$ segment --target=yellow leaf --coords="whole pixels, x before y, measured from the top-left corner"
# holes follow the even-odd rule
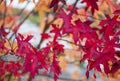
[[[29,1],[27,0],[19,0],[19,3],[23,3],[25,1]]]
[[[72,78],[74,79],[78,79],[79,77],[79,73],[80,72],[76,71],[72,73]]]
[[[65,71],[66,71],[68,64],[68,63],[67,59],[63,56],[62,55],[59,59],[60,63],[59,64],[62,70]]]
[[[17,42],[16,42],[12,40],[8,40],[10,41],[6,40],[5,47],[9,48],[9,49],[13,48],[13,49],[17,47]]]
[[[39,24],[41,33],[42,33],[45,27],[45,23],[46,25],[45,20],[41,21]]]
[[[40,19],[46,18],[45,17],[45,13],[50,11],[50,9],[48,7],[48,2],[44,0],[41,0],[41,3],[37,6],[35,8],[36,11],[38,11]]]

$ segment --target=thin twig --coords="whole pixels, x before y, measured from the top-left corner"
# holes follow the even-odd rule
[[[79,46],[81,45],[76,44],[73,42],[63,39],[59,39],[57,40],[61,40],[69,43],[75,45]]]
[[[55,17],[52,21],[47,24],[45,24],[45,30],[44,28],[43,33],[47,32],[46,31],[49,27],[56,19]],[[37,47],[38,49],[40,47],[43,41],[42,38],[41,39]]]
[[[74,4],[71,12],[69,13],[73,13],[73,12],[79,0],[76,0],[75,4]]]
[[[31,1],[27,1],[26,5],[25,6],[18,14],[19,15],[21,15],[26,8],[30,2]]]
[[[3,23],[3,27],[5,24],[5,20],[7,11],[6,0],[4,2],[5,8],[3,18],[4,18]]]
[[[21,9],[21,11],[16,15],[20,16],[26,8],[30,2],[31,1],[28,1],[23,9]],[[15,24],[15,22],[13,22],[9,29],[9,33],[10,31],[13,27]]]
[[[18,24],[19,28],[17,30],[17,31],[16,31],[10,36],[9,40],[16,34],[22,24],[26,21],[24,20],[28,20],[27,19],[31,14],[32,13],[34,12],[34,8],[33,8],[22,21]],[[39,2],[35,5],[37,6]]]
[[[13,49],[12,44],[10,42],[6,37],[6,41],[7,40],[9,45],[11,49],[12,51]]]
[[[45,33],[46,31],[49,27],[57,18],[55,17],[52,21],[48,23],[46,21],[45,27],[42,33]],[[43,41],[42,38],[41,39],[37,47],[39,49]],[[57,12],[58,12],[63,8],[65,4],[63,4],[58,10],[55,14],[56,16]]]

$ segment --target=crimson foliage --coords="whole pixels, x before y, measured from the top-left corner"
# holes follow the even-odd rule
[[[72,21],[71,23],[73,14],[79,15],[75,12],[77,12],[78,8],[72,7],[72,10],[74,10],[74,12],[68,7],[70,9],[60,9],[60,11],[56,16],[56,18],[61,18],[63,21],[63,25],[61,28],[58,26],[54,24],[52,24],[53,29],[49,32],[54,34],[53,39],[47,43],[47,46],[41,49],[37,49],[37,48],[32,46],[29,42],[32,38],[34,36],[27,36],[26,38],[20,34],[17,34],[16,37],[17,45],[17,49],[14,51],[5,47],[6,37],[8,33],[5,31],[4,26],[1,27],[0,32],[0,36],[2,40],[0,40],[0,50],[4,50],[6,54],[10,52],[16,56],[20,57],[20,58],[17,62],[11,60],[9,64],[4,62],[6,61],[0,60],[0,76],[2,76],[6,75],[5,72],[11,72],[11,70],[14,75],[20,76],[22,74],[29,72],[32,78],[33,78],[38,74],[38,70],[41,69],[45,69],[46,71],[54,73],[54,80],[57,81],[58,77],[58,76],[61,72],[61,69],[59,65],[59,60],[58,62],[57,58],[61,52],[64,52],[64,45],[58,43],[58,39],[63,37],[64,35],[68,35],[72,34],[72,39],[74,40],[74,44],[78,46],[84,53],[83,57],[80,60],[80,62],[84,62],[86,59],[88,62],[86,73],[87,79],[89,76],[89,71],[94,70],[98,70],[96,71],[102,72],[100,65],[103,65],[104,72],[107,76],[109,73],[113,73],[117,71],[120,67],[120,61],[115,57],[120,57],[120,51],[116,49],[120,48],[120,37],[119,39],[120,33],[119,29],[120,27],[120,21],[118,21],[119,15],[119,10],[116,10],[113,14],[113,18],[108,15],[106,15],[106,19],[100,21],[99,25],[97,25],[101,28],[95,27],[97,28],[90,27],[93,22],[93,21],[89,19],[84,20],[86,21],[82,21],[79,19],[75,20],[73,25]],[[100,2],[97,0],[82,0],[82,3],[86,3],[86,11],[89,7],[93,16],[94,12],[95,14],[95,10],[99,10],[97,2]],[[50,7],[51,9],[53,6],[54,12],[58,9],[59,3],[60,2],[64,4],[66,3],[65,0],[52,0]],[[53,37],[47,33],[44,33],[40,36],[42,36],[42,41],[48,39]],[[86,39],[85,43],[83,46],[82,41],[85,37]],[[66,13],[65,10],[69,12],[70,13]],[[23,59],[23,63],[22,64],[21,59]],[[23,70],[21,71],[19,73],[19,70]],[[96,78],[95,74],[94,72],[94,75]]]

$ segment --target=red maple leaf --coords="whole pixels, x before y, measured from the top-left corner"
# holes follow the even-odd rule
[[[113,13],[113,14],[118,15],[120,14],[120,8],[119,10],[115,10]]]
[[[32,53],[29,54],[28,53],[25,59],[24,66],[24,70],[23,68],[24,72],[23,73],[31,72],[30,73],[31,77],[34,78],[35,74],[36,75],[38,71],[38,60],[36,55]]]
[[[73,36],[74,41],[76,44],[79,39],[80,35],[80,29],[81,31],[80,26],[76,26],[78,25],[74,26],[71,26],[70,28],[70,32]]]
[[[90,6],[91,8],[92,14],[94,14],[94,11],[99,9],[98,8],[97,1],[99,0],[82,0],[82,3],[86,2],[84,3],[88,4],[86,6],[86,11]]]
[[[43,33],[42,35],[41,33],[42,36],[43,41],[45,39],[47,39],[51,37],[49,34],[45,33]]]
[[[115,16],[111,18],[109,16],[105,16],[108,17],[106,19],[101,21],[99,25],[103,28],[100,30],[101,35],[102,34],[104,34],[103,37],[104,39],[109,40],[110,36],[112,36],[118,31],[116,31],[120,26],[120,21],[117,20],[118,16]]]
[[[88,46],[87,49],[86,51],[85,49],[85,54],[83,58],[82,57],[82,61],[86,60],[87,58],[88,62],[88,66],[87,66],[89,70],[92,70],[93,68],[101,72],[100,65],[101,63],[104,67],[104,72],[107,74],[111,72],[112,72],[116,71],[112,69],[109,68],[109,64],[108,63],[109,61],[113,63],[114,63],[118,60],[115,58],[115,52],[116,54],[115,50],[116,52],[115,48],[117,45],[116,44],[117,38],[115,34],[113,37],[114,38],[108,39],[110,40],[107,39],[106,41],[101,39],[102,40],[94,40],[96,41],[91,44],[90,45],[86,43],[86,46],[84,47]],[[116,70],[118,70],[119,66],[114,66],[118,68]]]
[[[70,30],[69,30],[71,26],[71,24],[72,14],[69,13],[68,15],[62,8],[61,13],[57,14],[56,17],[58,18],[62,18],[64,22],[64,24],[62,28],[62,33],[65,34],[65,33],[69,33]]]
[[[93,30],[89,25],[92,23],[90,21],[82,22],[79,20],[78,20],[74,23],[77,25],[72,25],[69,30],[70,30],[70,32],[73,36],[73,38],[76,44],[77,42],[80,38],[82,39],[86,37],[86,38],[91,39],[92,38],[97,39],[97,35],[95,31],[96,30]]]
[[[63,52],[64,51],[64,47],[63,49],[64,45],[60,44],[56,41],[54,41],[53,51],[57,53]]]
[[[5,62],[1,60],[0,61],[0,76],[4,76],[5,74],[5,66],[4,68]]]
[[[57,56],[55,53],[53,56],[53,61],[51,65],[50,71],[53,72],[54,72],[54,81],[57,81],[58,77],[58,76],[61,72],[61,69],[59,65],[59,62],[56,60]]]
[[[54,42],[58,37],[61,37],[60,30],[55,24],[52,24],[52,26],[54,29],[50,31],[50,32],[55,34],[54,38]]]
[[[0,37],[6,37],[8,33],[6,32],[4,27],[3,24],[0,28]]]
[[[52,52],[57,54],[58,56],[59,53],[64,51],[64,47],[63,49],[64,45],[60,44],[55,40],[56,41],[52,40],[54,41],[48,43],[49,50],[50,48]]]
[[[86,73],[86,77],[89,78],[89,71],[87,69]]]
[[[10,62],[5,64],[5,70],[10,73],[12,72],[14,75],[15,76],[20,76],[21,74],[20,70],[22,67],[22,66],[19,62],[15,62],[11,61]]]
[[[5,42],[7,41],[3,40],[0,40],[0,50],[2,50],[2,51],[8,48],[5,47]]]
[[[55,12],[58,8],[58,4],[60,1],[65,4],[66,3],[65,0],[52,0],[51,5],[50,3],[50,8],[54,7],[53,11],[54,10]]]
[[[57,40],[53,40],[53,41],[48,43],[48,45],[46,49],[43,50],[45,50],[53,52],[53,57],[52,64],[50,66],[50,72],[53,72],[54,74],[54,81],[57,81],[58,76],[61,72],[61,70],[59,64],[59,63],[56,58],[57,58],[57,57],[60,53],[64,51],[63,47],[65,47],[63,45],[58,43]]]
[[[49,57],[47,56],[49,54],[47,52],[47,55],[44,53],[44,51],[40,51],[40,49],[37,53],[37,58],[39,63],[40,61],[40,66],[41,66],[47,70],[48,70],[48,66],[49,66],[46,61],[48,59],[45,59]],[[48,50],[50,50],[49,47]]]
[[[20,34],[19,33],[16,37],[17,41],[18,49],[17,47],[16,54],[20,55],[18,54],[22,55],[26,54],[30,52],[29,50],[32,48],[33,51],[34,48],[33,47],[29,42],[32,38],[34,36],[29,35],[31,36],[27,36],[27,38],[25,38]]]
[[[40,60],[38,59],[40,56],[38,53],[37,49],[32,46],[29,42],[29,39],[30,41],[33,36],[28,36],[25,38],[20,34],[19,33],[17,37],[16,35],[17,42],[18,44],[18,48],[16,52],[17,53],[19,53],[21,57],[21,54],[23,54],[25,58],[23,72],[24,73],[30,72],[31,77],[34,78],[35,75],[37,74],[39,66],[38,63]],[[42,62],[41,64],[43,64]]]

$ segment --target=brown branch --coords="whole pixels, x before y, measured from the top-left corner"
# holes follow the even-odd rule
[[[73,13],[73,12],[79,0],[76,0],[75,4],[74,4],[71,12],[69,13]]]
[[[10,36],[9,40],[16,34],[22,24],[26,21],[24,20],[28,20],[27,19],[31,14],[32,13],[34,12],[34,8],[33,8],[22,21],[18,24],[19,28],[17,30],[17,31],[16,31]],[[39,2],[38,0],[38,3],[35,5],[37,6]]]
[[[12,44],[10,42],[6,37],[6,41],[7,40],[9,45],[11,49],[12,51],[13,49]]]
[[[27,6],[30,2],[31,1],[28,1],[23,9],[21,9],[21,11],[16,15],[20,16],[26,8]],[[9,33],[11,29],[12,29],[15,24],[15,22],[13,22],[9,29]]]
[[[45,30],[44,28],[43,33],[47,32],[46,31],[49,27],[56,19],[55,17],[52,21],[47,24],[45,24]],[[42,38],[41,39],[37,47],[37,48],[41,48],[40,47],[43,41]]]
[[[4,19],[3,22],[3,27],[5,24],[5,20],[7,11],[6,0],[4,2],[5,8],[3,18]]]
[[[45,27],[42,33],[45,33],[46,31],[49,27],[57,18],[55,17],[52,21],[48,23],[46,21]],[[55,15],[63,8],[65,4],[63,4],[57,11],[55,14]],[[37,47],[39,49],[43,41],[42,38],[41,39]]]
[[[53,21],[47,24],[45,24],[45,30],[44,28],[43,33],[45,33],[47,29],[48,29],[50,24],[56,20],[56,17]],[[102,19],[98,19],[92,16],[87,15],[83,14],[80,14],[78,15],[90,17],[97,20],[101,20]],[[71,12],[69,13],[73,13],[74,9],[76,6],[79,0],[76,0],[75,4],[74,4]],[[41,44],[42,44],[43,40],[41,39],[37,47],[38,48],[40,48]],[[58,10],[55,14],[56,15],[61,9],[62,8],[63,8],[65,4],[63,4]],[[77,45],[75,43],[65,40],[63,40],[69,42],[69,43]],[[79,44],[78,46],[80,46]],[[46,23],[47,23],[47,22],[46,21]]]
[[[59,39],[57,40],[61,40],[69,43],[74,45],[81,46],[78,44],[74,44],[76,43],[63,39]]]
[[[18,14],[19,15],[21,15],[26,8],[30,2],[31,1],[27,1],[26,5],[25,6]]]

